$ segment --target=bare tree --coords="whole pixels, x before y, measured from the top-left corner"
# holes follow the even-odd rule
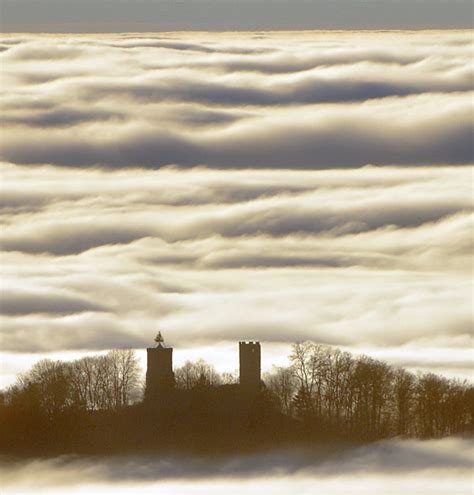
[[[387,404],[391,391],[392,372],[390,367],[385,363],[378,361],[366,356],[361,356],[357,359],[352,376],[352,381],[351,385],[352,389],[352,426],[354,430],[360,432],[362,436],[369,438],[375,438],[381,436],[383,431],[388,432],[390,420],[390,409]]]
[[[316,379],[316,372],[315,367],[317,363],[314,357],[315,344],[308,341],[306,342],[293,344],[292,351],[290,355],[290,360],[292,364],[292,368],[294,375],[299,382],[299,386],[303,388],[308,395],[312,395]]]
[[[68,377],[73,399],[77,406],[92,410],[118,408],[129,404],[134,397],[138,397],[140,370],[134,351],[130,349],[111,350],[106,356],[88,356],[68,364]]]
[[[233,371],[235,372],[224,372],[220,374],[220,380],[222,385],[230,385],[237,384],[239,380],[239,376],[237,371]]]
[[[325,386],[325,398],[328,420],[336,426],[340,425],[343,418],[345,405],[350,396],[350,391],[351,375],[353,371],[354,361],[350,354],[337,349],[327,348],[327,359],[328,365],[326,369]]]
[[[34,364],[30,371],[19,376],[17,383],[10,391],[22,400],[27,400],[33,408],[35,404],[38,409],[44,411],[49,419],[53,419],[56,415],[72,404],[68,383],[68,378],[67,367],[64,362],[45,359]]]
[[[447,380],[432,373],[420,375],[417,386],[417,403],[418,427],[419,435],[423,438],[431,438],[441,436],[443,432],[441,426],[441,417],[442,405],[448,388],[448,384]]]
[[[111,394],[111,403],[112,407],[117,408],[125,406],[129,404],[133,394],[136,394],[139,384],[140,369],[138,363],[135,353],[132,349],[117,349],[109,352],[106,357],[108,362],[108,373],[109,391]]]
[[[72,362],[69,367],[69,375],[75,401],[78,405],[90,410],[106,409],[111,407],[113,392],[111,389],[111,360],[106,356],[88,356]]]
[[[194,388],[199,385],[204,386],[212,386],[221,384],[222,381],[220,375],[216,372],[215,367],[201,359],[195,362],[186,361],[184,365],[175,370],[175,378],[178,389],[179,388],[188,390]]]
[[[292,415],[293,411],[293,399],[297,389],[297,382],[293,371],[291,368],[283,367],[276,367],[274,366],[271,371],[264,376],[264,380],[268,389],[270,390],[277,399],[279,403],[281,411],[285,414]]]
[[[406,435],[410,433],[411,416],[413,412],[414,398],[416,383],[416,377],[412,374],[401,368],[399,368],[394,372],[393,391],[393,399],[395,403],[396,419],[396,435]]]

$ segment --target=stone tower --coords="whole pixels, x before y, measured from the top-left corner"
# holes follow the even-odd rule
[[[145,399],[148,400],[162,399],[174,389],[174,374],[172,368],[172,355],[173,349],[163,345],[163,339],[160,332],[155,340],[159,344],[154,348],[147,348],[147,363],[146,382]]]
[[[261,351],[259,342],[239,342],[240,385],[243,392],[252,393],[259,393],[261,386]]]

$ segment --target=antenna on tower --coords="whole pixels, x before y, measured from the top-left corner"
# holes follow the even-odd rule
[[[161,333],[161,331],[159,331],[154,340],[158,345],[156,346],[159,347],[164,347],[164,339]]]

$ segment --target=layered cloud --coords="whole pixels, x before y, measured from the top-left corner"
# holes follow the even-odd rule
[[[205,169],[128,172],[80,171],[43,167],[32,170],[5,164],[4,182],[8,193],[4,199],[3,257],[5,261],[4,275],[10,290],[5,292],[2,327],[3,349],[12,352],[56,352],[65,349],[99,350],[121,345],[143,348],[159,327],[178,348],[249,338],[274,343],[312,339],[356,350],[363,346],[401,347],[408,351],[428,345],[445,346],[451,365],[466,371],[466,359],[461,349],[470,343],[470,283],[465,271],[470,265],[472,221],[470,179],[472,169],[447,167],[407,169],[370,167],[352,171],[289,172],[285,171],[232,171],[216,173]],[[439,368],[439,357],[432,356],[433,367]],[[430,360],[419,359],[428,368]],[[414,366],[413,357],[405,362]]]
[[[280,345],[307,339],[342,346],[354,352],[368,352],[398,364],[466,376],[469,367],[464,349],[471,344],[472,158],[472,74],[470,34],[464,32],[426,33],[306,33],[75,36],[7,36],[1,41],[4,72],[1,211],[4,284],[0,308],[2,349],[11,356],[69,351],[96,351],[125,346],[144,348],[159,328],[176,348],[203,347],[248,339],[265,341],[268,354],[276,355]],[[215,353],[217,364],[226,360],[226,350]]]
[[[221,35],[195,37],[185,41],[174,36],[132,39],[126,36],[112,38],[22,38],[12,45],[12,37],[5,38],[3,57],[7,96],[4,102],[4,118],[7,125],[2,151],[3,159],[17,164],[52,164],[60,166],[142,167],[157,168],[172,164],[186,167],[204,165],[219,168],[305,168],[358,167],[367,163],[417,165],[470,163],[472,154],[472,73],[469,34],[460,32],[440,37],[436,34],[396,36],[392,34],[370,34],[354,48],[355,35],[341,35],[331,40],[324,34],[269,35],[261,37]]]

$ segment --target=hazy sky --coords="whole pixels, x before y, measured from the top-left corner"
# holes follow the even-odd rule
[[[158,328],[175,348],[176,360],[205,358],[221,369],[234,370],[238,367],[237,340],[262,340],[264,365],[282,362],[291,342],[310,339],[385,359],[392,363],[464,377],[471,373],[472,303],[472,36],[467,32],[430,33],[256,33],[81,36],[4,36],[0,43],[4,95],[2,101],[2,278],[0,378],[5,385],[41,357],[72,357],[128,345],[141,351],[152,342]]]
[[[2,29],[7,32],[101,32],[136,31],[205,30],[333,29],[370,29],[469,28],[472,24],[472,0],[132,0],[2,0]]]

